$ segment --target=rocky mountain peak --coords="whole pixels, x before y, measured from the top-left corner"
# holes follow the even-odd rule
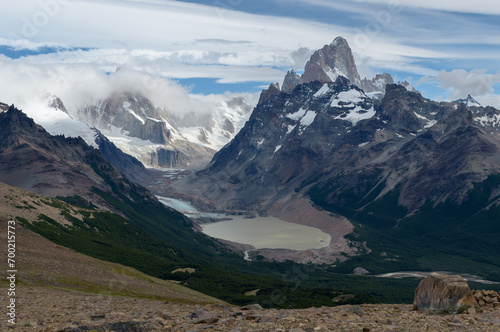
[[[45,133],[45,131],[42,127],[38,125],[30,118],[24,113],[16,109],[14,105],[12,105],[5,111],[0,114],[0,137],[2,143],[10,142],[17,139],[17,137],[22,136],[26,136],[22,133],[28,132],[33,133]]]
[[[139,94],[134,94],[126,92],[113,93],[109,98],[102,101],[97,105],[93,105],[79,110],[77,116],[82,121],[101,130],[110,130],[114,127],[127,131],[129,136],[151,141],[152,143],[163,144],[169,143],[175,134],[176,134],[168,124],[169,115],[167,110],[156,108],[149,99]]]
[[[70,115],[64,104],[60,98],[54,95],[46,93],[45,98],[47,105],[48,106],[53,109],[59,111],[63,112],[69,115]]]
[[[414,87],[412,84],[407,81],[402,81],[404,82],[398,82],[398,85],[405,87],[409,92],[418,92]]]
[[[278,83],[271,84],[269,88],[262,91],[258,105],[261,105],[271,97],[281,92],[289,93],[298,85],[310,83],[316,81],[323,83],[334,83],[340,77],[345,77],[353,84],[365,92],[370,94],[370,98],[377,99],[382,99],[388,84],[395,84],[392,76],[388,73],[378,74],[372,79],[365,78],[361,81],[352,52],[347,41],[341,37],[337,37],[329,44],[313,53],[305,66],[303,75],[296,74],[295,70],[288,71],[284,78],[281,90]],[[416,91],[407,81],[405,87],[411,91]]]
[[[354,84],[361,88],[361,81],[352,52],[346,40],[341,37],[337,37],[332,43],[313,53],[310,59],[306,64],[304,72],[302,76],[302,83],[308,83],[314,81],[319,81],[323,83],[334,82],[338,76],[345,76]]]
[[[281,90],[285,92],[289,92],[293,90],[297,85],[302,84],[302,80],[300,76],[292,69],[291,71],[287,72],[287,73],[284,79],[283,85]]]
[[[365,78],[361,81],[361,87],[364,91],[366,93],[378,92],[385,93],[386,87],[389,84],[394,84],[394,81],[391,75],[387,73],[382,73],[384,74],[377,74],[372,80]]]
[[[404,86],[393,84],[386,86],[386,93],[382,101],[382,110],[381,114],[389,118],[393,127],[404,131],[415,132],[421,129],[421,121],[415,113],[414,110],[416,106],[425,103],[422,96],[415,93],[410,93]]]
[[[343,37],[339,36],[335,38],[330,45],[332,46],[339,47],[349,47],[347,42]]]
[[[7,111],[9,109],[9,105],[2,103],[0,103],[0,113],[4,111]]]
[[[481,104],[469,94],[466,99],[460,99],[453,101],[456,103],[460,103],[464,104],[468,106],[481,106]]]
[[[456,106],[452,106],[450,111],[444,114],[439,124],[443,123],[442,124],[444,131],[450,131],[460,127],[467,127],[473,124],[474,118],[472,112],[465,104],[461,103]]]
[[[258,103],[258,105],[260,105],[264,103],[273,96],[279,94],[281,91],[279,85],[279,83],[271,83],[268,89],[264,89],[261,93]]]

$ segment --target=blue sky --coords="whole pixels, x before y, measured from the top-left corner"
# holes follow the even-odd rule
[[[500,2],[493,0],[459,1],[359,0],[344,1],[330,0],[213,0],[207,1],[129,0],[26,0],[12,3],[0,15],[0,73],[4,76],[22,74],[24,79],[19,87],[25,89],[29,78],[45,86],[44,91],[56,94],[68,94],[68,80],[57,77],[81,72],[83,66],[87,75],[69,80],[91,94],[94,79],[105,80],[102,75],[112,76],[117,67],[134,74],[119,77],[137,77],[136,73],[144,73],[140,81],[165,80],[160,86],[178,91],[183,89],[189,94],[257,93],[272,82],[282,82],[285,72],[293,68],[300,72],[311,53],[339,36],[346,38],[352,48],[361,77],[372,77],[377,73],[388,72],[397,80],[408,80],[428,98],[446,100],[466,97],[470,93],[483,103],[500,107]],[[9,102],[19,96],[14,86],[0,86],[0,101]],[[152,94],[162,93],[145,84]],[[121,86],[134,86],[134,82],[125,82]]]

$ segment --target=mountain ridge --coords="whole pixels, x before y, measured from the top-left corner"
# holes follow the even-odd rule
[[[229,210],[250,210],[256,213],[279,215],[280,207],[292,207],[294,201],[311,200],[313,205],[348,218],[355,228],[346,227],[340,237],[347,237],[356,250],[344,253],[354,255],[369,253],[358,238],[352,236],[362,224],[351,218],[357,214],[380,214],[377,220],[393,227],[399,226],[399,220],[432,211],[432,205],[448,204],[491,216],[500,201],[494,194],[500,189],[493,179],[500,173],[500,111],[493,108],[469,107],[462,103],[433,102],[405,84],[388,84],[383,100],[371,99],[358,87],[341,74],[334,82],[315,81],[297,85],[293,90],[283,91],[277,87],[263,92],[260,100],[246,125],[231,143],[216,153],[210,164],[192,177],[175,183],[172,190],[204,199],[204,204],[214,209]],[[478,186],[486,186],[493,198],[474,202],[471,197]],[[379,209],[382,204],[395,213],[384,217],[384,211]],[[464,214],[463,220],[473,216]]]

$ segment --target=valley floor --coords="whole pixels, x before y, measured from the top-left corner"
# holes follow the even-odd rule
[[[258,306],[238,307],[221,304],[196,305],[135,298],[84,294],[40,287],[22,287],[19,293],[18,322],[15,328],[10,327],[5,320],[1,321],[0,330],[5,331],[163,331],[342,331],[494,331],[500,330],[500,310],[490,308],[482,312],[451,315],[427,314],[412,310],[412,305],[387,305],[389,304],[314,308],[299,310],[264,310]]]

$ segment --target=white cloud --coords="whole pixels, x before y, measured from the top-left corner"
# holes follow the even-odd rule
[[[466,13],[472,13],[492,15],[500,15],[500,3],[495,0],[477,0],[473,1],[467,0],[421,0],[417,1],[411,0],[353,0],[359,2],[381,4],[386,5],[391,4],[395,6],[402,6],[421,9],[439,10],[442,11]]]
[[[180,115],[192,112],[211,112],[217,104],[234,95],[193,95],[184,87],[170,80],[125,68],[107,75],[94,64],[57,64],[33,65],[20,60],[12,60],[0,55],[0,77],[9,78],[0,80],[0,101],[9,104],[13,103],[22,109],[31,105],[39,104],[47,93],[59,96],[71,113],[85,105],[93,104],[100,100],[108,97],[114,92],[125,91],[139,93],[149,98],[157,107],[167,107],[172,113]],[[246,98],[251,101],[256,98],[251,94],[245,94]]]
[[[291,10],[278,16],[255,15],[238,11],[238,1],[208,2],[204,5],[168,0],[26,0],[11,3],[7,10],[0,13],[0,43],[19,49],[36,49],[49,45],[92,49],[88,51],[66,51],[55,54],[33,56],[23,59],[24,64],[47,66],[60,64],[71,65],[89,65],[95,70],[111,72],[119,65],[130,71],[146,72],[154,76],[174,78],[214,78],[221,83],[264,81],[272,82],[281,81],[287,69],[301,70],[312,51],[320,48],[340,35],[347,39],[353,50],[361,76],[369,76],[381,71],[406,75],[423,75],[436,76],[444,65],[454,61],[463,64],[472,61],[479,63],[456,66],[468,69],[481,66],[480,61],[486,60],[493,65],[498,57],[499,37],[490,32],[498,30],[498,26],[493,19],[483,20],[476,16],[457,13],[479,13],[498,16],[500,3],[493,1],[445,1],[369,0],[345,1],[315,0],[268,0],[270,8],[278,1],[309,7],[308,13],[317,10],[323,21]],[[331,13],[331,20],[323,19]],[[283,17],[288,14],[296,17]]]
[[[437,80],[441,83],[442,87],[450,91],[451,93],[451,99],[464,98],[469,94],[475,97],[480,97],[489,95],[494,93],[493,84],[500,82],[500,74],[493,75],[486,73],[486,70],[482,69],[476,69],[469,71],[459,69],[457,70],[453,70],[449,72],[445,71],[441,71],[437,76]]]
[[[143,3],[107,0],[99,1],[84,0],[78,1],[64,1],[53,15],[47,15],[47,23],[43,22],[37,24],[37,13],[46,13],[38,4],[39,0],[24,0],[21,5],[14,4],[9,10],[9,15],[1,15],[0,25],[1,31],[22,36],[26,26],[34,25],[36,32],[26,39],[37,40],[52,40],[56,38],[62,43],[77,47],[117,47],[131,49],[143,48],[161,50],[183,49],[185,45],[201,40],[218,40],[243,41],[274,49],[297,47],[297,43],[304,40],[318,44],[332,38],[334,25],[321,24],[295,19],[248,14],[217,7],[171,1]],[[234,43],[225,46],[215,42],[215,47],[229,48],[239,45]],[[57,2],[63,0],[40,0]],[[240,44],[243,48],[249,45]]]
[[[306,47],[300,47],[299,49],[294,51],[289,54],[291,59],[293,60],[294,65],[294,69],[302,69],[304,68],[306,63],[314,52],[315,51]]]
[[[11,48],[14,50],[24,50],[37,51],[45,47],[50,48],[63,49],[67,47],[62,44],[58,43],[42,42],[34,42],[27,39],[22,39],[4,38],[0,37],[0,45],[6,46]]]
[[[167,78],[175,78],[179,79],[196,77],[201,78],[215,78],[221,83],[232,83],[258,81],[273,81],[282,79],[283,71],[274,68],[292,66],[293,61],[287,57],[276,56],[271,53],[258,54],[254,51],[247,54],[224,54],[201,50],[189,50],[169,52],[164,52],[152,50],[100,49],[86,51],[80,50],[64,51],[60,52],[27,57],[17,61],[35,66],[40,65],[49,65],[64,64],[69,66],[85,64],[92,65],[104,72],[113,72],[119,66],[137,71]]]

